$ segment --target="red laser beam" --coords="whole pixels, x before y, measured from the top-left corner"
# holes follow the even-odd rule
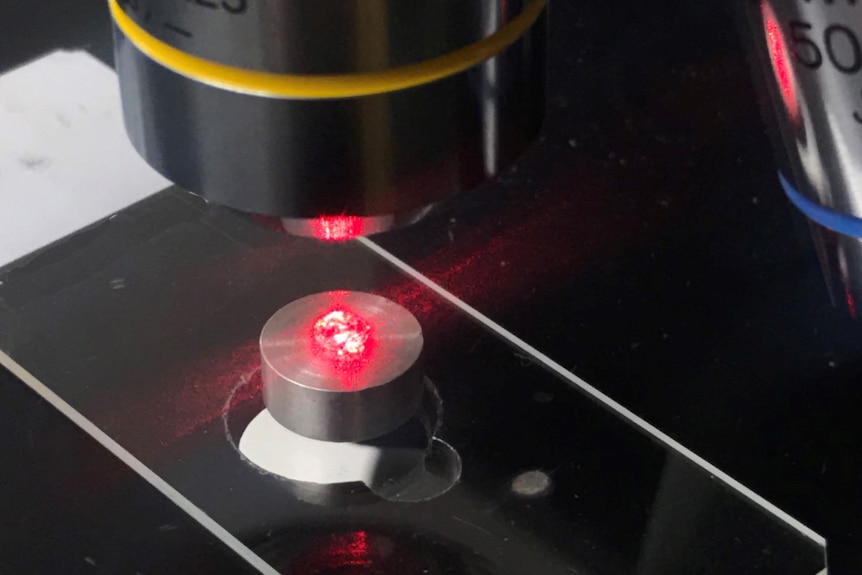
[[[346,307],[343,303],[336,302],[331,309],[314,320],[311,327],[311,350],[337,378],[344,389],[354,388],[361,379],[361,375],[370,363],[375,351],[374,329],[372,325],[358,314]]]
[[[761,4],[761,10],[763,17],[764,27],[770,59],[776,79],[778,83],[784,105],[793,121],[798,120],[799,108],[792,68],[789,59],[789,53],[784,35],[773,10],[768,1],[764,0]]]
[[[364,223],[362,217],[352,216],[326,216],[315,219],[314,223],[313,230],[314,237],[321,240],[339,242],[354,239],[363,235],[364,227]]]

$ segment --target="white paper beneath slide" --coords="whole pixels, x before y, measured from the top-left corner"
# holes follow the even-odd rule
[[[113,70],[84,51],[53,53],[0,76],[0,267],[167,187],[171,184],[147,165],[137,154],[124,131],[117,78]]]

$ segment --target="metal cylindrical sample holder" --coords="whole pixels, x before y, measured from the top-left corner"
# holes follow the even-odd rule
[[[398,304],[376,295],[356,292],[327,292],[300,298],[276,312],[263,328],[260,341],[264,403],[275,419],[290,430],[307,437],[328,441],[362,441],[382,435],[397,428],[417,413],[425,386],[420,362],[423,343],[421,327],[413,315]]]
[[[509,164],[537,135],[544,110],[545,0],[420,0],[281,0],[267,3],[236,0],[181,2],[169,0],[110,0],[115,22],[116,65],[120,79],[126,128],[135,147],[152,166],[177,184],[208,199],[244,211],[295,219],[335,216],[376,217],[372,231],[389,216],[413,212],[482,182]]]
[[[754,49],[761,63],[760,84],[766,88],[774,113],[768,120],[780,148],[781,180],[788,197],[812,223],[811,228],[835,300],[844,301],[853,315],[862,299],[862,202],[862,64],[862,10],[852,2],[813,2],[806,0],[759,0],[745,3]]]

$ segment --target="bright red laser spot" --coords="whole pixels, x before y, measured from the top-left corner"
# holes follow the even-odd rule
[[[319,348],[331,356],[346,359],[359,359],[366,351],[371,329],[371,325],[353,312],[342,308],[336,308],[317,319],[314,323],[313,330],[314,339]]]
[[[314,221],[313,233],[315,238],[330,241],[345,241],[353,239],[363,235],[364,223],[362,217],[352,216],[325,216],[319,218]]]
[[[763,19],[769,54],[774,73],[780,89],[782,99],[791,118],[795,122],[798,117],[798,102],[793,74],[789,59],[789,54],[783,33],[772,8],[767,0],[763,0],[761,4],[761,11]]]

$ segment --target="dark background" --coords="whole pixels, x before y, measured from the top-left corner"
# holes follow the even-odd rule
[[[831,573],[862,572],[862,552],[857,541],[860,520],[859,421],[860,327],[841,308],[832,307],[807,231],[778,189],[774,158],[752,80],[759,81],[744,52],[731,2],[670,2],[660,3],[555,2],[553,6],[548,119],[543,138],[513,170],[481,189],[458,198],[420,225],[382,238],[380,243],[505,326],[829,538]],[[110,60],[109,23],[103,1],[5,3],[0,9],[0,69],[7,69],[57,47],[86,47],[103,59]],[[45,492],[63,492],[67,479],[79,473],[81,452],[93,451],[89,441],[18,385],[3,384],[4,425],[15,430],[18,416],[68,440],[68,448],[51,440],[53,458],[29,458],[10,447],[30,477],[43,477]],[[128,477],[129,496],[107,506],[137,505],[153,495],[138,479]],[[163,532],[204,549],[212,543],[191,526]],[[96,523],[81,529],[82,537],[110,541],[117,531]],[[128,473],[106,455],[92,465],[106,473]],[[165,503],[166,524],[183,520]],[[7,503],[33,504],[21,493]]]

